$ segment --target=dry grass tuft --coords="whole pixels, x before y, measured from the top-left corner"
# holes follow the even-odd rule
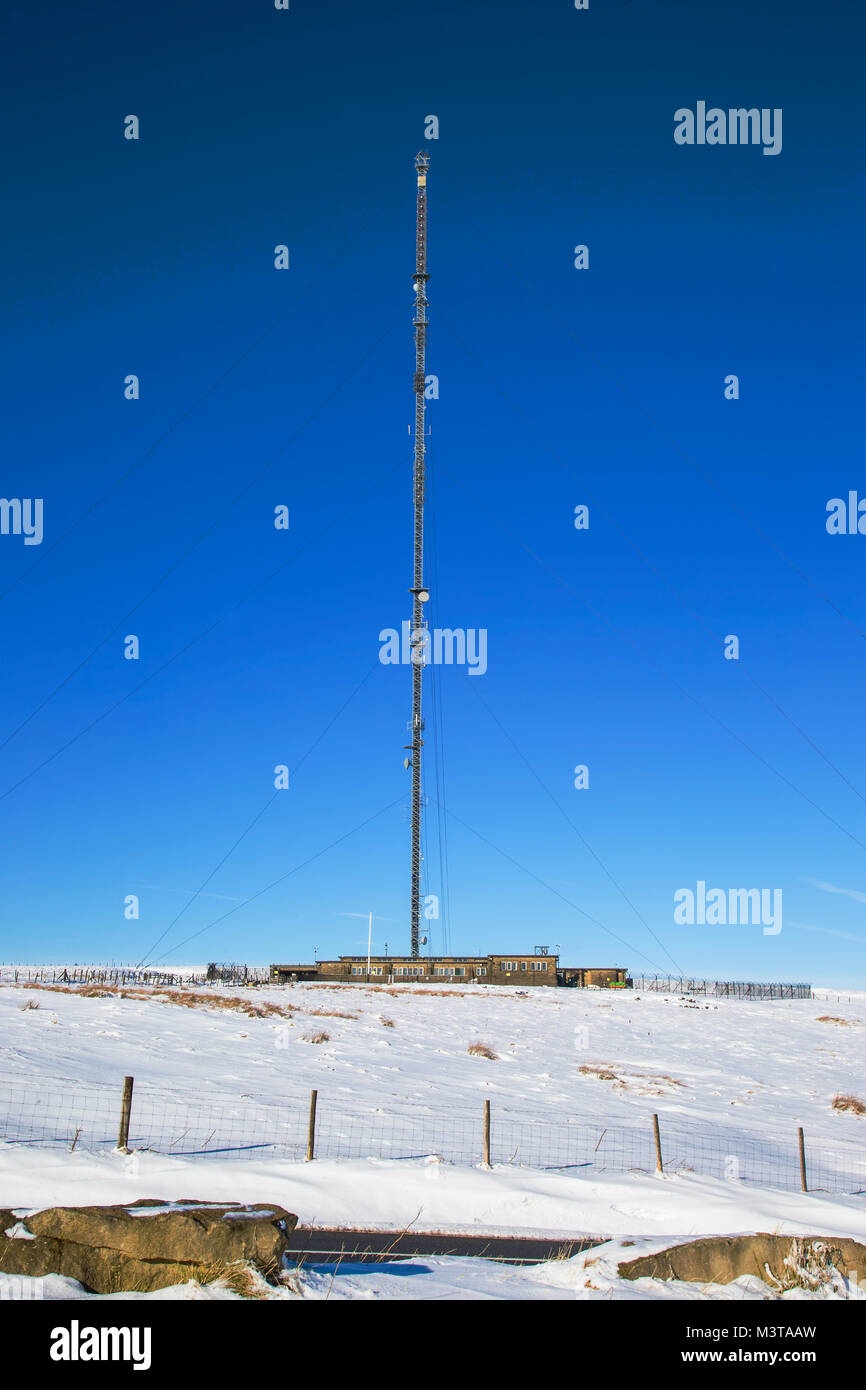
[[[835,1024],[839,1026],[849,1027],[856,1026],[855,1021],[835,1016],[824,1015],[817,1018],[816,1021]]]
[[[37,1010],[41,1007],[38,1001],[30,1000],[21,1007],[21,1011]]]
[[[866,1103],[852,1095],[840,1094],[835,1094],[832,1104],[832,1109],[842,1112],[849,1112],[858,1115],[862,1115],[866,1114]]]
[[[392,997],[403,998],[414,994],[418,997],[449,997],[470,998],[477,1000],[489,997],[485,991],[468,987],[464,989],[432,989],[407,979],[406,983],[401,985],[381,985],[369,982],[364,983],[363,988],[372,993],[386,994]],[[305,989],[335,990],[341,992],[346,990],[347,984],[342,982],[333,984],[308,984]],[[528,997],[528,991],[522,995],[507,993],[495,997],[515,1000]]]
[[[789,1252],[783,1261],[786,1272],[780,1280],[765,1265],[765,1281],[780,1294],[799,1290],[815,1293],[839,1285],[840,1275],[837,1265],[840,1261],[840,1251],[819,1240],[804,1238],[793,1238]]]
[[[82,994],[86,996],[112,995],[117,992],[104,986],[90,985],[77,987],[59,984],[49,984],[37,981],[21,982],[10,987],[33,990],[43,990],[56,993],[75,994]]]
[[[603,1080],[617,1082],[622,1084],[619,1077],[616,1072],[604,1067],[595,1065],[584,1064],[579,1066],[578,1071],[583,1074],[591,1075]]]
[[[380,1020],[383,1027],[393,1028],[395,1025],[394,1020],[388,1017],[382,1016],[381,1015]]]
[[[342,1019],[355,1020],[361,1016],[357,1013],[345,1012],[320,1008],[312,1009],[303,1011],[312,1016],[322,1016]]]
[[[479,1041],[476,1041],[468,1046],[468,1053],[473,1056],[482,1057],[489,1060],[499,1060],[498,1056],[492,1047]]]
[[[474,993],[470,995],[466,990],[457,990],[453,989],[439,990],[435,990],[426,988],[419,992],[421,997],[458,997],[463,998],[470,997],[474,998],[478,997]],[[405,990],[387,989],[385,992],[397,997],[405,996]]]
[[[640,1094],[663,1096],[665,1087],[683,1088],[684,1083],[666,1074],[643,1072],[621,1073],[614,1069],[614,1064],[599,1065],[583,1064],[578,1069],[580,1073],[613,1083],[616,1088]]]
[[[156,1000],[161,1003],[195,1009],[211,1009],[223,1012],[237,1013],[252,1019],[289,1019],[298,1014],[354,1020],[360,1018],[360,1013],[321,1008],[303,1009],[300,1005],[275,1003],[270,1001],[254,1001],[249,998],[218,993],[210,993],[186,989],[174,991],[146,988],[112,988],[97,984],[77,986],[38,982],[27,982],[17,987],[28,989],[82,996],[88,998],[112,998],[146,1000]],[[23,1007],[37,1008],[39,1004],[31,1004]]]
[[[223,1011],[240,1013],[250,1018],[270,1018],[275,1017],[288,1018],[299,1011],[296,1005],[279,1005],[269,1001],[256,1003],[245,997],[190,991],[159,995],[162,1002],[168,1002],[191,1008],[210,1008]]]
[[[200,1268],[194,1277],[200,1285],[218,1284],[245,1299],[256,1300],[269,1300],[277,1296],[279,1289],[286,1289],[294,1293],[300,1293],[299,1286],[275,1267],[266,1275],[247,1261],[227,1263],[223,1261]]]
[[[330,1041],[330,1035],[323,1030],[312,1035],[304,1037],[303,1040],[313,1044],[321,1044]]]

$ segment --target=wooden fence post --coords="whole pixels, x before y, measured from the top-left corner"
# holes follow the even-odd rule
[[[117,1147],[120,1152],[129,1153],[128,1145],[134,1078],[129,1076],[124,1077],[120,1121]]]
[[[657,1169],[659,1172],[663,1172],[663,1163],[658,1116],[655,1112],[652,1116],[656,1155]]]
[[[317,1090],[311,1090],[310,1101],[306,1158],[307,1161],[313,1161],[315,1154],[315,1139],[316,1119],[317,1097]]]
[[[804,1192],[808,1192],[804,1131],[801,1126],[798,1130],[798,1140],[800,1167],[801,1189]]]
[[[491,1105],[489,1099],[485,1099],[483,1111],[483,1167],[490,1168],[491,1164],[490,1159],[491,1137]]]

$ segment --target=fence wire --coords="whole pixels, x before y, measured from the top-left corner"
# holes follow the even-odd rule
[[[635,991],[688,995],[703,995],[715,998],[728,998],[754,1000],[777,999],[814,999],[812,987],[809,983],[777,983],[710,980],[668,976],[635,976],[632,982]]]
[[[307,1153],[309,1116],[306,1103],[260,1104],[243,1099],[211,1104],[172,1099],[148,1085],[137,1084],[133,1093],[128,1150],[183,1158],[304,1160]],[[492,1106],[490,1164],[578,1174],[652,1173],[658,1168],[651,1116],[644,1125],[606,1126],[577,1117],[561,1120],[528,1118]],[[400,1109],[342,1113],[320,1095],[315,1126],[315,1158],[323,1159],[435,1160],[462,1166],[478,1166],[483,1160],[481,1105],[476,1116]],[[0,1082],[0,1142],[77,1153],[107,1153],[118,1147],[120,1089],[59,1081],[41,1090],[24,1078],[7,1077]],[[697,1126],[661,1115],[660,1130],[663,1170],[789,1190],[802,1187],[796,1130],[789,1141],[749,1136],[722,1126]],[[854,1146],[825,1147],[806,1141],[808,1190],[836,1194],[866,1194],[866,1152]]]

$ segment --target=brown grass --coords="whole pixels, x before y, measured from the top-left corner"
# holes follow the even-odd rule
[[[839,1017],[826,1015],[824,1016],[819,1016],[816,1021],[835,1024],[839,1026],[849,1027],[856,1026],[855,1021],[846,1019]]]
[[[37,980],[32,980],[18,986],[19,990],[43,990],[50,994],[78,994],[84,999],[158,999],[159,1004],[177,1004],[186,1009],[219,1009],[234,1013],[242,1013],[251,1019],[269,1019],[274,1016],[284,1020],[300,1011],[294,1004],[253,1004],[252,999],[243,999],[237,994],[202,994],[193,990],[168,991],[139,988],[132,990],[115,990],[103,984],[44,984]]]
[[[783,1261],[786,1271],[781,1279],[776,1279],[765,1264],[765,1281],[779,1294],[801,1289],[813,1292],[832,1287],[839,1279],[838,1263],[840,1251],[818,1240],[798,1237],[792,1240],[790,1251]]]
[[[31,982],[22,982],[18,984],[4,987],[38,990],[69,994],[80,994],[90,997],[102,995],[114,995],[116,991],[105,986],[93,985],[82,986],[77,988],[69,985],[49,984],[42,982],[35,981]]]
[[[683,1087],[684,1083],[666,1074],[660,1074],[639,1072],[619,1074],[612,1064],[602,1065],[583,1064],[578,1069],[580,1073],[615,1083],[616,1087],[630,1091],[640,1091],[642,1086],[645,1094],[648,1085],[652,1088],[663,1086]],[[664,1091],[657,1089],[651,1089],[652,1094],[662,1095]],[[629,1082],[641,1084],[634,1085]]]
[[[360,1013],[318,1008],[306,1009],[294,1004],[279,1004],[269,1001],[253,1002],[251,998],[190,990],[166,991],[162,989],[136,988],[113,988],[97,984],[79,986],[26,982],[17,987],[81,996],[87,998],[154,999],[161,1003],[196,1009],[212,1009],[224,1012],[237,1013],[252,1019],[290,1019],[297,1014],[355,1020],[360,1017]],[[39,1008],[34,1002],[23,1007]]]
[[[490,996],[486,993],[468,989],[431,989],[425,986],[418,993],[418,997],[450,997],[471,998],[475,1000],[491,997],[506,998],[514,1000],[526,998],[529,994],[519,995],[510,993],[494,996]],[[413,983],[407,979],[406,985],[400,986],[365,983],[364,988],[370,992],[383,993],[392,997],[405,998],[408,993],[413,993]],[[343,991],[347,988],[344,982],[334,984],[312,983],[305,987],[310,990],[314,989]]]
[[[342,1013],[337,1009],[304,1009],[303,1013],[310,1013],[310,1015],[315,1015],[321,1019],[360,1019],[360,1013]]]
[[[273,1261],[266,1267],[258,1268],[250,1262],[217,1260],[209,1263],[179,1262],[174,1271],[178,1276],[173,1282],[174,1286],[189,1282],[204,1286],[216,1284],[233,1292],[244,1299],[263,1300],[279,1298],[287,1293],[303,1296],[303,1291],[297,1278],[281,1268],[278,1262]],[[109,1293],[150,1292],[149,1281],[143,1278],[130,1280],[122,1271],[114,1271],[109,1277]]]
[[[599,1079],[616,1082],[621,1082],[617,1073],[601,1066],[598,1066],[585,1064],[578,1067],[579,1073],[596,1076]]]
[[[243,1298],[260,1300],[269,1298],[273,1292],[261,1275],[248,1265],[240,1264],[231,1266],[226,1272],[217,1278],[220,1285],[229,1289]]]
[[[866,1114],[866,1103],[852,1095],[840,1094],[836,1094],[831,1105],[834,1110],[862,1115]]]
[[[395,1025],[394,1020],[389,1017],[381,1016],[380,1020],[383,1027],[393,1028]]]
[[[492,1047],[480,1041],[476,1041],[468,1046],[468,1053],[473,1056],[482,1057],[489,1060],[499,1060],[498,1056]]]
[[[280,1288],[300,1294],[300,1287],[282,1272],[276,1264],[265,1273],[246,1261],[231,1262],[219,1261],[199,1268],[194,1276],[196,1282],[202,1285],[216,1284],[231,1291],[244,1299],[259,1300],[273,1299]]]
[[[321,1031],[306,1037],[302,1040],[315,1044],[321,1044],[330,1041],[330,1036],[326,1031]]]
[[[470,997],[474,999],[478,997],[474,993],[470,996],[466,990],[433,990],[428,988],[424,988],[423,993],[418,997],[459,997],[463,998]],[[387,987],[382,991],[394,997],[405,997],[405,989],[403,990]]]
[[[191,1008],[209,1008],[230,1012],[236,1012],[251,1018],[288,1018],[299,1011],[296,1005],[279,1005],[270,1001],[255,1003],[245,997],[187,991],[160,995],[160,1000]]]

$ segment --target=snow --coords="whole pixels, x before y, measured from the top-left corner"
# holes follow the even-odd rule
[[[368,1264],[352,1262],[305,1264],[288,1272],[286,1287],[273,1290],[261,1285],[263,1295],[276,1299],[339,1300],[370,1299],[572,1301],[704,1300],[737,1301],[769,1300],[779,1296],[769,1285],[747,1275],[725,1285],[651,1279],[625,1280],[618,1275],[618,1263],[662,1250],[669,1240],[632,1238],[610,1241],[568,1259],[554,1260],[533,1266],[517,1266],[484,1259],[420,1256]],[[192,1282],[146,1294],[90,1295],[73,1280],[56,1275],[36,1280],[0,1275],[0,1299],[21,1298],[97,1300],[128,1299],[189,1300],[235,1299],[240,1296],[218,1283],[203,1287]],[[816,1298],[831,1300],[863,1300],[866,1295],[856,1282],[842,1275],[814,1294],[798,1288],[781,1294],[782,1302]]]
[[[693,1000],[613,991],[469,989],[440,992],[435,987],[297,986],[219,991],[259,1007],[267,1003],[296,1009],[289,1019],[168,1003],[173,991],[146,997],[88,997],[3,985],[0,989],[0,1105],[8,1093],[26,1108],[40,1097],[62,1097],[69,1106],[98,1095],[115,1126],[123,1075],[136,1076],[133,1120],[158,1103],[266,1118],[291,1115],[305,1132],[309,1091],[316,1088],[322,1133],[349,1131],[360,1141],[407,1117],[443,1142],[414,1158],[324,1156],[309,1164],[274,1155],[185,1157],[0,1141],[0,1202],[17,1212],[55,1204],[114,1204],[146,1198],[273,1203],[297,1212],[303,1225],[569,1236],[597,1235],[613,1242],[567,1261],[529,1268],[445,1257],[302,1271],[297,1289],[306,1297],[543,1297],[671,1297],[672,1285],[617,1279],[618,1241],[632,1240],[631,1254],[702,1235],[759,1231],[866,1238],[866,1179],[851,1190],[807,1193],[707,1171],[665,1173],[546,1168],[496,1160],[488,1171],[479,1164],[482,1100],[491,1100],[494,1135],[574,1124],[651,1139],[651,1114],[659,1113],[663,1146],[676,1134],[715,1136],[731,1154],[749,1143],[785,1153],[796,1170],[796,1130],[804,1126],[811,1156],[843,1155],[839,1172],[861,1173],[865,1117],[831,1109],[836,1092],[865,1096],[866,994],[811,1001]],[[436,1156],[465,1129],[474,1154],[458,1164]],[[712,1297],[767,1297],[765,1286],[740,1280]],[[479,1040],[494,1049],[495,1062],[467,1052]],[[191,1287],[165,1296],[203,1297]],[[323,1030],[329,1040],[312,1046],[308,1038]]]
[[[374,1160],[301,1163],[179,1159],[142,1153],[131,1164],[121,1155],[66,1154],[0,1143],[0,1193],[18,1217],[37,1206],[123,1204],[142,1199],[172,1200],[180,1196],[208,1202],[274,1203],[298,1214],[302,1225],[387,1230],[410,1228],[451,1233],[518,1234],[551,1237],[652,1235],[667,1240],[760,1230],[788,1234],[825,1234],[866,1240],[866,1203],[863,1198],[784,1193],[689,1175],[607,1175],[590,1179],[500,1165],[489,1171],[452,1165]]]
[[[18,1221],[4,1231],[5,1236],[9,1239],[13,1239],[32,1240],[36,1239],[35,1235],[28,1231],[25,1225],[22,1221]]]

